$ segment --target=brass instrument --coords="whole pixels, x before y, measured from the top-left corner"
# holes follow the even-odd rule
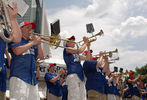
[[[103,30],[100,30],[100,32],[94,35],[92,33],[92,36],[88,38],[90,42],[93,42],[97,40],[97,36],[102,36],[104,34]],[[82,45],[84,41],[82,40],[78,42],[77,43],[81,46]]]
[[[109,64],[115,63],[115,61],[121,59],[118,57],[114,59],[111,59],[109,60]]]
[[[129,75],[129,73],[127,69],[126,72],[125,71],[124,75]]]
[[[125,75],[129,75],[129,73],[127,69],[126,71],[118,74],[119,77],[121,77]]]
[[[113,51],[106,52],[102,53],[105,55],[103,56],[107,56],[111,58],[113,54],[114,53],[118,53],[118,49],[117,48]],[[99,54],[97,54],[95,55],[92,56],[99,57]],[[117,58],[118,60],[120,59],[118,58]]]
[[[112,74],[111,77],[122,77],[126,75],[129,75],[129,73],[127,69],[125,72],[123,72],[116,74]]]
[[[119,60],[121,58],[118,57],[114,59],[111,59],[111,61]]]
[[[7,3],[6,5],[7,0],[0,0],[0,37],[6,42],[11,42],[12,40],[10,37],[10,36],[7,38],[4,33],[4,30],[6,30],[8,35],[12,34],[11,23],[10,25],[10,20],[7,8],[6,9]]]
[[[73,41],[64,39],[61,39],[60,35],[59,34],[57,35],[52,34],[51,36],[47,35],[40,34],[32,32],[30,33],[32,34],[30,38],[31,41],[32,39],[32,35],[37,35],[41,38],[42,41],[41,42],[49,44],[52,49],[57,49],[58,47],[65,48],[72,49],[74,48],[62,46],[60,45],[61,41],[63,41],[68,42],[66,41],[74,42],[76,45],[78,50],[78,48],[79,48],[77,43]]]

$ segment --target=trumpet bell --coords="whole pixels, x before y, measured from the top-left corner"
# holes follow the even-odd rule
[[[117,47],[115,51],[117,54],[118,50]]]
[[[102,56],[107,56],[111,58],[113,55],[113,53],[118,53],[118,49],[116,48],[114,51],[104,52],[104,55]],[[95,55],[92,56],[99,57],[99,54],[97,54]],[[119,60],[119,56],[117,59],[112,59],[115,60]]]
[[[97,40],[97,36],[101,36],[105,34],[104,33],[102,29],[101,28],[100,32],[94,35],[92,33],[92,36],[88,38],[89,40],[89,42],[93,42]],[[81,44],[85,41],[82,40],[76,43],[80,44],[78,45],[83,45]]]
[[[54,49],[58,48],[60,44],[61,40],[61,39],[60,35],[51,35],[49,42],[51,48]]]
[[[97,34],[101,36],[105,34],[104,33],[103,30],[99,30],[101,31]]]
[[[41,36],[40,37],[43,41],[41,42],[49,44],[52,49],[58,49],[56,48],[60,47],[61,38],[60,35],[52,35],[49,37],[48,35],[47,37]],[[32,38],[31,39],[32,41]]]

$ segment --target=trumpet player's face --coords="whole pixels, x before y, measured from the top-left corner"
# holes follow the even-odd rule
[[[55,72],[55,66],[51,66],[50,68],[50,72],[53,73]]]
[[[23,35],[26,39],[30,39],[29,38],[31,34],[29,33],[32,29],[32,25],[31,24],[27,24],[29,25],[26,25],[22,27],[21,26],[21,30],[23,34]]]
[[[74,48],[75,47],[75,43],[73,42],[69,42],[71,41],[67,42],[67,46]]]

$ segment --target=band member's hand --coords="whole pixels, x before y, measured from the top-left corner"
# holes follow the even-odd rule
[[[36,61],[36,65],[38,68],[39,65],[39,61]]]
[[[9,7],[10,6],[7,7],[10,18],[12,20],[16,19],[18,11],[17,4],[13,2],[12,4],[13,8]]]
[[[33,41],[32,41],[34,45],[40,45],[41,44],[41,40],[39,36],[35,35],[33,37]]]
[[[64,78],[65,76],[65,72],[62,68],[60,71],[61,75],[61,78]]]
[[[83,39],[84,43],[86,43],[86,45],[89,41],[88,38],[84,36]]]
[[[60,70],[62,75],[66,74],[65,73],[64,69],[62,69]]]
[[[88,41],[87,46],[90,47],[90,42],[89,43]]]
[[[103,51],[100,51],[99,54],[99,56],[103,56]]]
[[[108,60],[108,56],[104,56],[104,59],[107,60]]]
[[[62,73],[62,69],[60,69],[58,74],[61,78],[63,71]]]

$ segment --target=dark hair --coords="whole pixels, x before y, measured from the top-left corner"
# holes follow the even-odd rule
[[[47,70],[49,73],[49,68]]]

